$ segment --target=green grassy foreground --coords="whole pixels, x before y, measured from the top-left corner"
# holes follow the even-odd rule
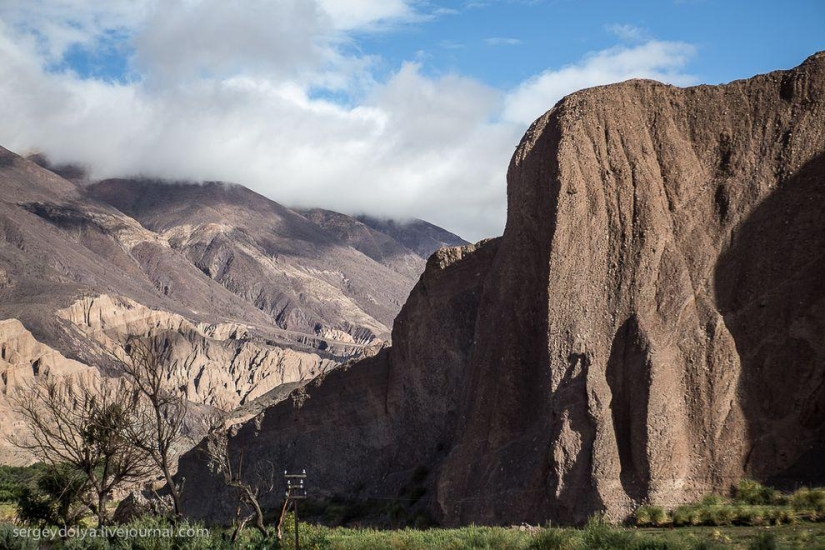
[[[626,526],[610,525],[595,517],[583,528],[526,528],[469,526],[461,528],[390,529],[355,528],[339,525],[363,510],[351,510],[341,503],[330,503],[321,516],[329,525],[300,524],[301,549],[310,550],[586,550],[638,550],[671,549],[678,550],[734,548],[752,550],[766,550],[784,548],[825,549],[825,489],[800,489],[792,493],[782,493],[746,479],[736,488],[732,497],[709,495],[700,502],[668,510],[654,506],[641,506]],[[146,518],[121,527],[117,533],[88,533],[95,524],[82,520],[80,528],[85,530],[84,538],[77,537],[62,539],[54,533],[42,535],[42,525],[20,523],[15,513],[17,505],[0,497],[0,550],[69,549],[111,549],[180,550],[293,548],[294,533],[292,519],[286,520],[283,545],[279,545],[272,531],[265,541],[259,533],[251,529],[244,530],[234,545],[231,541],[232,531],[224,529],[205,529],[202,525],[185,523],[174,525],[164,518]],[[30,482],[24,470],[8,470],[7,496],[17,494],[20,480]]]
[[[731,548],[753,550],[765,550],[781,548],[825,549],[825,524],[805,522],[794,525],[755,527],[694,527],[670,529],[616,527],[594,520],[582,528],[563,528],[524,530],[501,527],[467,527],[454,529],[390,530],[357,529],[301,525],[301,548],[308,550],[526,550],[679,550]],[[230,532],[221,530],[211,530],[208,535],[188,536],[158,536],[154,534],[130,538],[55,540],[46,541],[17,536],[11,524],[0,525],[0,550],[33,550],[38,548],[75,549],[199,550],[241,548],[246,549],[280,548],[291,549],[293,532],[287,529],[284,545],[279,547],[273,537],[264,542],[257,532],[246,530],[234,547],[229,540]],[[169,524],[161,520],[144,520],[127,526],[139,533],[150,533],[157,529],[173,529]],[[183,531],[195,526],[183,524]]]
[[[349,550],[419,549],[434,550],[444,549],[453,550],[475,549],[496,550],[620,550],[672,549],[676,550],[738,548],[756,550],[778,548],[825,548],[825,524],[805,524],[755,528],[743,527],[714,528],[700,527],[677,529],[642,529],[615,527],[594,521],[581,529],[567,528],[526,531],[510,528],[482,527],[468,527],[457,529],[432,529],[424,531],[407,530],[391,531],[359,530],[340,528],[308,528],[306,537],[302,537],[302,548]]]

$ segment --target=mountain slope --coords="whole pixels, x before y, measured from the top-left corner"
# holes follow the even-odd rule
[[[137,220],[146,228],[158,234],[202,272],[268,315],[282,329],[363,344],[388,335],[391,322],[414,282],[414,277],[403,277],[347,246],[301,215],[240,186],[216,183],[199,185],[123,180],[108,180],[84,188],[90,196],[109,203]]]
[[[585,90],[568,96],[531,126],[513,156],[508,173],[508,222],[503,238],[477,246],[441,250],[432,258],[393,327],[393,347],[307,387],[299,408],[288,398],[232,434],[229,445],[248,462],[266,457],[280,468],[311,470],[315,494],[357,499],[392,499],[416,483],[427,491],[411,512],[426,511],[443,524],[581,521],[598,511],[618,520],[644,502],[670,506],[728,489],[745,475],[783,485],[823,483],[825,446],[825,284],[825,52],[794,68],[724,85],[680,89],[650,81],[633,81]],[[213,496],[223,489],[194,451],[182,459],[180,473]],[[226,513],[194,490],[185,496],[188,515],[222,521]]]
[[[423,270],[427,256],[422,256],[406,247],[390,235],[374,229],[352,217],[332,211],[320,209],[300,210],[302,215],[328,232],[335,235],[338,239],[383,265],[407,278],[416,280]]]
[[[387,235],[425,259],[441,247],[463,246],[469,243],[460,237],[441,228],[420,219],[401,221],[378,218],[372,216],[360,215],[356,219],[374,230]]]
[[[39,372],[47,355],[54,364],[53,373],[77,371],[77,365],[92,366],[107,374],[116,373],[118,362],[126,359],[124,345],[130,336],[152,336],[166,341],[170,385],[183,390],[191,401],[227,411],[262,396],[282,384],[301,382],[328,371],[349,358],[372,354],[389,335],[389,326],[418,275],[412,271],[405,276],[374,261],[299,214],[239,186],[220,184],[191,185],[115,180],[90,185],[65,179],[0,147],[0,305],[0,317],[21,328],[1,332],[0,408],[6,407],[7,394]],[[6,448],[0,448],[0,462],[4,459]]]

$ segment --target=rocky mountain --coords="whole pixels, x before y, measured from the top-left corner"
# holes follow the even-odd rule
[[[447,246],[462,246],[470,243],[460,237],[441,228],[420,219],[399,220],[380,218],[364,215],[358,215],[357,220],[376,231],[387,235],[425,259],[438,249]]]
[[[139,221],[142,226],[160,235],[177,252],[205,275],[267,315],[282,329],[350,343],[365,344],[388,335],[391,324],[417,277],[413,272],[403,275],[387,268],[344,243],[333,234],[299,214],[241,186],[213,183],[198,185],[126,180],[108,180],[84,188],[87,193]]]
[[[110,180],[91,184],[75,172],[62,170],[70,181],[39,165],[48,165],[43,158],[26,159],[0,148],[0,305],[0,383],[0,410],[8,411],[7,394],[28,379],[44,373],[73,373],[94,367],[93,373],[116,374],[118,361],[126,359],[124,345],[130,336],[155,336],[166,340],[170,384],[183,388],[191,401],[225,410],[249,403],[281,385],[310,379],[353,357],[373,354],[389,336],[389,327],[424,266],[413,262],[401,273],[357,250],[336,234],[297,213],[238,185],[210,183],[200,185],[137,180]],[[14,455],[1,437],[0,462]],[[383,236],[386,246],[404,249],[388,236]],[[2,428],[15,429],[13,417]]]
[[[355,218],[339,213],[321,209],[302,210],[303,215],[327,231],[333,233],[341,240],[374,260],[406,277],[417,277],[423,271],[426,259],[429,254],[423,256],[411,250],[389,235],[375,230]]]
[[[815,54],[798,67],[724,85],[681,88],[639,80],[585,90],[566,97],[531,126],[513,155],[508,174],[508,219],[504,237],[475,245],[438,251],[394,323],[392,348],[310,383],[228,434],[230,448],[244,453],[245,464],[266,458],[280,469],[306,468],[313,496],[379,502],[397,501],[412,511],[426,512],[443,524],[581,521],[597,511],[621,519],[643,502],[671,506],[729,488],[745,475],[777,485],[825,482],[825,240],[825,53]],[[218,521],[230,517],[222,483],[212,475],[198,452],[184,456],[180,469],[192,489],[184,496],[187,515]],[[265,506],[279,506],[281,491],[264,497]],[[413,505],[405,497],[413,486],[422,497]]]

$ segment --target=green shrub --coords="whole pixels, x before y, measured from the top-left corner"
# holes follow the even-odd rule
[[[678,524],[693,526],[702,525],[704,521],[704,514],[702,509],[694,505],[687,506],[681,507],[674,512],[674,522],[678,512],[680,512],[684,519]]]
[[[741,503],[755,505],[765,505],[774,504],[777,499],[778,495],[777,491],[773,488],[767,487],[753,480],[748,479],[744,479],[740,481],[735,493],[736,501]]]
[[[713,494],[709,494],[704,496],[701,501],[701,505],[706,506],[717,506],[721,505],[726,504],[726,499],[719,495]]]
[[[760,533],[756,538],[749,546],[749,550],[775,550],[779,548],[776,536],[774,533]]]
[[[602,518],[598,516],[595,516],[588,521],[583,530],[582,541],[586,548],[594,550],[620,550],[633,548],[635,536],[631,532],[613,527]]]
[[[665,509],[660,506],[645,505],[638,508],[634,515],[635,525],[640,527],[649,526],[662,526],[671,524],[671,519]]]
[[[0,465],[0,502],[16,502],[19,498],[26,487],[33,488],[37,478],[47,466],[41,462],[33,465],[25,467],[16,467]]]
[[[21,490],[18,500],[18,517],[23,521],[34,524],[50,525],[73,526],[78,524],[88,510],[82,502],[82,497],[86,492],[88,487],[86,477],[71,466],[65,465],[47,466],[38,472],[34,487],[26,486]]]
[[[825,488],[810,489],[808,488],[801,488],[792,494],[789,500],[790,505],[797,510],[825,512]]]
[[[643,527],[648,526],[653,524],[652,519],[651,508],[653,507],[647,506],[641,506],[634,512],[634,522],[636,526]]]
[[[659,506],[652,506],[650,514],[651,514],[651,520],[652,524],[656,526],[661,526],[668,525],[672,522],[667,512],[663,507]]]
[[[724,504],[717,505],[706,507],[703,511],[703,523],[715,526],[723,526],[730,525],[737,519],[737,510],[732,506]]]
[[[0,524],[0,548],[7,550],[38,550],[40,544],[35,540],[30,538],[18,536],[15,535],[14,530],[17,526],[6,524]]]
[[[565,529],[557,529],[550,528],[543,529],[536,533],[528,545],[527,550],[573,550],[580,547],[580,541],[575,532]]]
[[[797,517],[795,513],[791,510],[780,510],[779,517],[782,523],[791,524],[795,524],[797,521]]]

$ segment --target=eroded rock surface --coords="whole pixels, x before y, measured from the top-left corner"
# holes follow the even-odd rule
[[[44,158],[28,160],[0,147],[0,319],[14,320],[30,339],[66,363],[116,376],[126,356],[124,346],[131,336],[150,336],[163,340],[170,387],[178,388],[199,408],[229,410],[242,405],[243,410],[231,418],[246,418],[257,398],[276,399],[279,385],[297,386],[352,358],[374,355],[389,336],[390,324],[423,268],[423,259],[397,272],[350,246],[341,236],[278,204],[238,185],[215,183],[201,185],[138,180],[112,180],[93,184],[76,171],[60,170],[70,181],[51,171]],[[45,351],[3,368],[7,377],[46,375]],[[5,429],[20,420],[10,412],[5,379],[0,397]],[[22,339],[8,331],[0,332],[1,349],[18,349]],[[389,236],[380,237],[390,249],[404,249]],[[19,456],[9,457],[1,447],[0,462],[21,460]],[[351,217],[336,214],[352,226],[363,225]]]
[[[25,388],[38,376],[72,376],[93,378],[99,376],[98,370],[65,357],[57,351],[37,341],[29,331],[17,319],[0,320],[0,419],[0,454],[6,463],[14,465],[22,465],[30,462],[31,456],[15,446],[9,437],[26,431],[20,415],[14,411],[12,402],[9,398],[17,391]]]
[[[437,253],[393,326],[393,348],[300,389],[301,400],[285,399],[239,429],[230,444],[247,459],[270,457],[278,469],[307,468],[316,494],[394,498],[420,465],[426,467],[424,507],[443,524],[581,521],[597,511],[619,519],[643,502],[672,506],[730,486],[745,475],[778,483],[821,483],[825,476],[825,279],[825,54],[819,53],[798,67],[724,85],[681,89],[649,81],[635,81],[585,90],[568,96],[532,125],[515,152],[508,173],[508,220],[504,237],[486,245]],[[195,450],[182,461],[181,472],[213,495],[223,490]],[[220,521],[227,515],[193,490],[185,497],[188,514]]]
[[[100,355],[110,355],[125,363],[129,361],[126,345],[130,337],[137,335],[153,338],[161,348],[167,350],[162,362],[168,370],[166,377],[171,388],[183,388],[184,395],[191,402],[208,405],[224,411],[229,411],[268,392],[278,385],[310,379],[338,366],[335,360],[304,351],[271,345],[250,333],[250,327],[233,323],[215,324],[193,323],[179,315],[150,309],[125,298],[104,296],[80,299],[68,308],[57,311],[58,316],[71,322],[82,332],[89,347],[96,347]]]

